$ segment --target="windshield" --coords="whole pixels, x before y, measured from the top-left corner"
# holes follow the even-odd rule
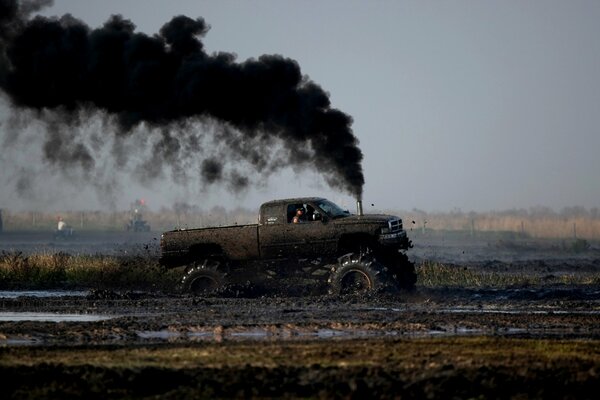
[[[332,218],[336,218],[345,217],[350,215],[349,211],[343,209],[334,203],[328,200],[318,200],[315,204],[320,208],[327,214]]]

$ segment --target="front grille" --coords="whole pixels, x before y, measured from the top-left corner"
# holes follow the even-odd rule
[[[402,230],[402,221],[399,219],[394,219],[396,220],[391,220],[388,222],[390,230],[390,233],[393,233]]]

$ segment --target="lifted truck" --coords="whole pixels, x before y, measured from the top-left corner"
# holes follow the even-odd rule
[[[181,283],[183,291],[205,295],[230,285],[251,282],[279,285],[285,287],[298,283],[327,290],[333,294],[360,293],[385,290],[412,289],[416,281],[414,266],[404,252],[413,246],[406,234],[400,218],[388,215],[363,215],[360,201],[357,215],[351,214],[327,199],[313,197],[270,201],[261,205],[258,224],[167,231],[162,235],[160,264],[168,268],[185,267]]]

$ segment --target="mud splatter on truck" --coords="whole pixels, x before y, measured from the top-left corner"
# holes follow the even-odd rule
[[[238,284],[250,281],[270,285],[291,287],[296,284],[327,290],[334,294],[373,292],[413,288],[416,279],[414,266],[408,259],[405,253],[412,245],[399,217],[387,215],[365,215],[359,210],[358,214],[351,214],[325,198],[311,197],[269,201],[261,206],[258,224],[169,231],[163,234],[161,240],[161,264],[167,267],[185,267],[181,283],[184,290],[200,294],[217,290],[231,284]]]

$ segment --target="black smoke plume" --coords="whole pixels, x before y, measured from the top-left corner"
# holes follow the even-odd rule
[[[236,157],[250,163],[258,173],[269,173],[282,166],[305,168],[310,167],[323,174],[328,183],[360,197],[364,180],[361,163],[362,154],[351,128],[352,117],[331,107],[328,93],[302,73],[297,61],[278,55],[265,55],[238,63],[234,54],[222,52],[207,55],[201,39],[210,28],[202,18],[174,17],[152,36],[137,32],[133,23],[115,14],[101,27],[93,29],[70,15],[49,18],[29,15],[52,2],[0,0],[0,86],[15,108],[54,114],[46,142],[45,155],[51,163],[94,169],[94,151],[79,142],[68,128],[81,123],[82,111],[92,111],[111,117],[115,122],[112,131],[103,133],[118,139],[130,136],[135,129],[143,126],[160,131],[161,139],[154,142],[151,162],[162,166],[174,163],[184,170],[189,160],[204,154],[195,164],[199,177],[208,183],[227,179],[234,184],[248,185],[248,178],[237,169],[228,174],[223,168]],[[213,131],[214,142],[221,146],[222,153],[205,154],[199,141],[201,133],[186,131],[194,126],[190,121],[209,121],[221,127]],[[127,157],[116,145],[115,160]],[[271,152],[277,143],[283,151]]]

